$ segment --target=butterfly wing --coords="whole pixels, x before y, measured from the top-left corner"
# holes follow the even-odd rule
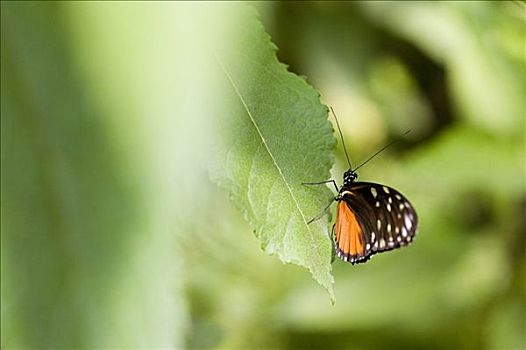
[[[335,231],[335,241],[337,248],[337,254],[343,261],[349,261],[353,263],[361,258],[365,258],[365,245],[363,237],[363,232],[362,225],[359,224],[358,219],[355,214],[344,200],[338,203],[337,219],[334,227]]]
[[[343,260],[354,264],[365,262],[376,253],[395,249],[408,244],[412,241],[417,231],[418,219],[415,210],[406,197],[392,188],[374,183],[358,182],[343,188],[340,192],[341,199],[338,204],[337,220],[334,228],[335,232],[334,236],[337,255]]]

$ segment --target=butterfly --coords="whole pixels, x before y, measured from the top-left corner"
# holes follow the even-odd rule
[[[349,165],[349,170],[344,173],[343,184],[339,189],[334,180],[303,184],[308,185],[315,185],[332,183],[338,193],[321,214],[323,215],[334,201],[338,202],[336,221],[332,229],[333,248],[337,256],[342,260],[352,264],[365,263],[375,254],[405,246],[412,242],[416,234],[418,226],[418,219],[415,209],[407,198],[398,191],[390,187],[380,184],[368,182],[357,182],[358,175],[355,171],[393,143],[387,145],[353,170],[350,162],[336,115],[331,107],[332,112],[335,118]],[[322,217],[318,216],[312,219],[309,223]]]

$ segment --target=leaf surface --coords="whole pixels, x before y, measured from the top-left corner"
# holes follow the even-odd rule
[[[288,71],[285,65],[277,61],[276,47],[265,32],[253,11],[244,11],[233,35],[232,47],[215,52],[225,83],[222,89],[226,108],[220,119],[220,136],[211,175],[227,190],[254,229],[264,251],[276,255],[284,262],[297,264],[308,269],[315,280],[333,296],[331,266],[331,247],[326,218],[310,224],[306,224],[331,201],[333,195],[326,186],[306,187],[301,182],[321,181],[329,178],[333,160],[332,151],[335,145],[331,124],[327,119],[328,108],[321,104],[319,94],[302,78]]]

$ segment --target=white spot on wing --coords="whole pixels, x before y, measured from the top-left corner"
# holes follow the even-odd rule
[[[380,243],[379,245],[381,249],[385,247],[386,243],[384,239],[382,238],[380,239]]]
[[[409,234],[408,233],[405,227],[403,227],[402,230],[402,236],[405,237]]]
[[[399,200],[401,200],[401,196],[399,194],[395,194],[395,197]]]
[[[377,219],[377,229],[380,230],[381,228],[381,223],[380,219]]]
[[[377,196],[377,192],[375,188],[373,187],[372,186],[370,190],[371,192],[371,193],[375,199]]]
[[[412,223],[408,215],[406,215],[404,217],[404,221],[405,225],[409,231],[412,227]]]
[[[387,209],[390,213],[391,211],[391,205],[389,204],[387,204]]]
[[[382,186],[383,189],[385,193],[389,194],[389,190],[386,186]]]
[[[387,224],[387,230],[390,234],[391,230],[391,225],[389,224]]]
[[[370,250],[370,245],[368,242],[366,245],[366,250]]]
[[[376,237],[374,232],[371,232],[371,241],[374,242]]]
[[[388,197],[388,201],[391,205],[392,201],[392,198],[390,197]]]
[[[400,203],[399,206],[399,210],[403,210],[404,208],[404,204]]]
[[[380,202],[378,201],[376,201],[375,205],[376,207],[380,207]]]

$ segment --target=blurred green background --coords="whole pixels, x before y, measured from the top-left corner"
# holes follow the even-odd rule
[[[279,48],[278,58],[320,91],[323,102],[336,108],[353,161],[359,162],[410,128],[411,134],[360,170],[360,180],[387,183],[406,194],[417,208],[421,224],[418,238],[410,247],[377,256],[369,263],[356,266],[334,262],[336,305],[305,270],[263,254],[255,237],[226,194],[209,181],[206,168],[209,122],[214,116],[214,79],[207,58],[207,49],[228,39],[222,28],[237,13],[224,4],[171,3],[1,2],[1,347],[6,349],[35,348],[320,349],[526,349],[525,254],[526,222],[526,6],[519,2],[255,2],[263,25]],[[346,165],[340,144],[332,176],[339,182]]]

